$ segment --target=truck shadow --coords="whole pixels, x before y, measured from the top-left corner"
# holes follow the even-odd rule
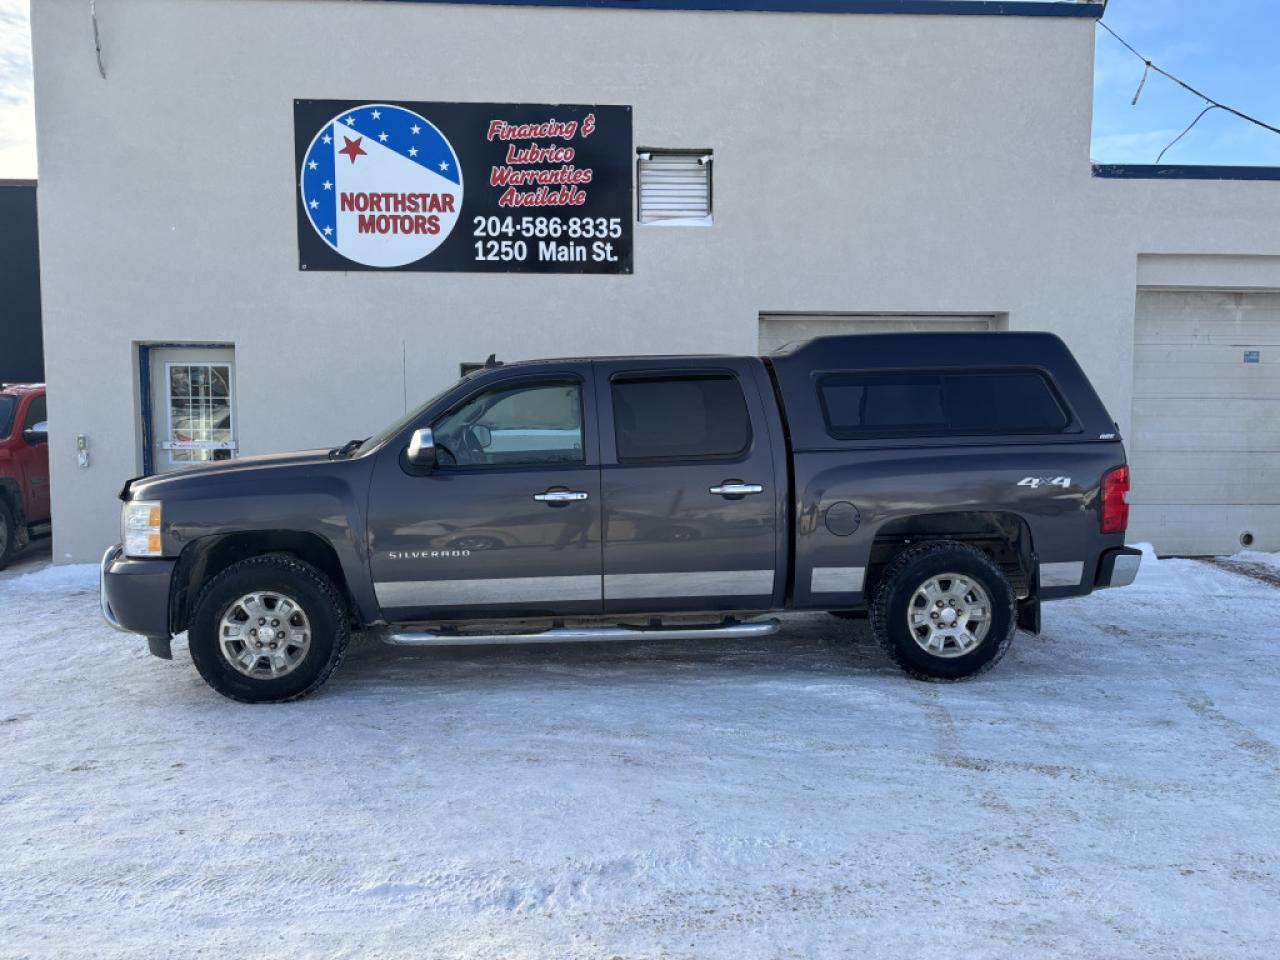
[[[33,541],[15,554],[0,573],[0,579],[19,576],[35,572],[51,564],[52,560],[52,540],[48,537],[43,537]]]
[[[773,676],[803,674],[822,676],[874,673],[900,674],[877,646],[866,623],[839,621],[824,614],[784,616],[782,630],[774,636],[752,640],[642,641],[424,648],[393,647],[372,639],[359,639],[327,687],[340,696],[354,688],[367,692],[404,685],[424,688],[481,683],[487,687],[506,686],[605,685],[620,682],[679,683],[716,674],[740,678],[744,675]]]

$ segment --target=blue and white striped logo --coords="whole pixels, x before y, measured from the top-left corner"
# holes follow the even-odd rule
[[[341,256],[368,267],[395,267],[417,262],[432,253],[446,240],[459,218],[463,196],[462,172],[455,150],[439,130],[424,117],[399,105],[365,104],[335,116],[317,132],[306,152],[299,178],[303,206],[312,225],[322,239]]]

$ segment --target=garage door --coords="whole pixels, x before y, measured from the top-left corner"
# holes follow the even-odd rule
[[[936,315],[854,314],[768,314],[760,316],[759,347],[762,354],[767,354],[789,343],[821,336],[922,331],[985,331],[997,329],[995,316],[985,315],[962,315],[944,316]]]
[[[1133,476],[1130,541],[1151,541],[1160,554],[1202,555],[1232,553],[1244,546],[1271,551],[1280,550],[1280,293],[1141,290],[1137,298],[1133,424],[1128,444]]]

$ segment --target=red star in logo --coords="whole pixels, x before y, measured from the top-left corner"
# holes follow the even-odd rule
[[[337,152],[349,156],[352,164],[356,161],[356,157],[360,155],[367,155],[360,145],[363,139],[361,136],[354,141],[344,135],[345,147]]]

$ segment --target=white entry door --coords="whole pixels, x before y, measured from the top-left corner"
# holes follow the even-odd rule
[[[155,472],[165,472],[204,462],[230,459],[236,455],[236,403],[234,349],[229,347],[166,347],[152,349],[150,353],[152,466]]]

